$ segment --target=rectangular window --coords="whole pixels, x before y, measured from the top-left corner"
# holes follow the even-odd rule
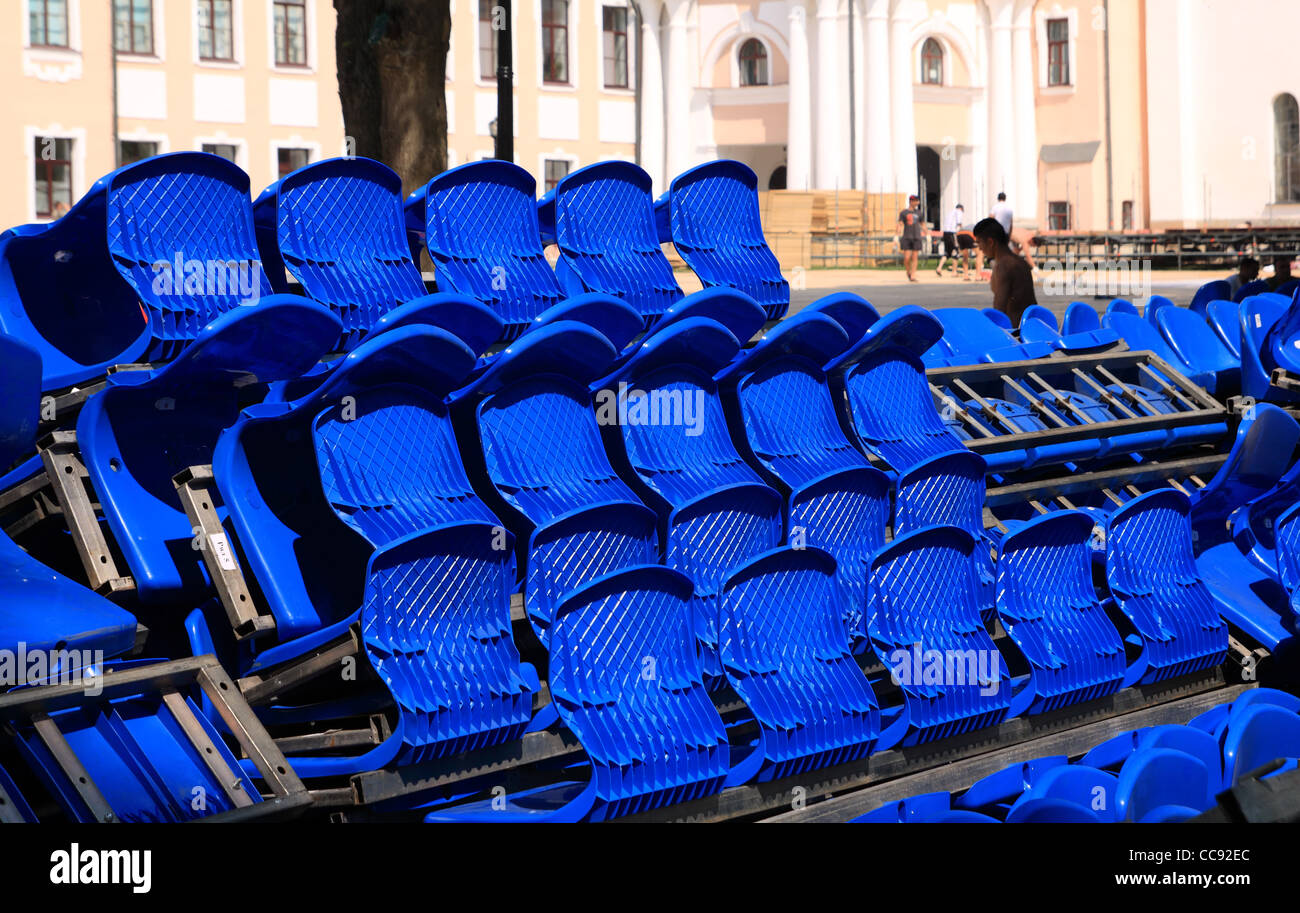
[[[67,0],[28,0],[29,20],[29,44],[33,47],[60,47],[65,48],[69,46],[68,6]]]
[[[310,150],[302,148],[279,148],[278,153],[278,174],[282,177],[298,169],[306,166],[310,161]]]
[[[274,21],[275,64],[283,66],[307,66],[307,41],[306,0],[274,0]]]
[[[233,144],[209,143],[204,143],[201,147],[201,151],[219,156],[232,162],[237,162],[237,146]]]
[[[543,80],[547,83],[569,84],[569,76],[567,63],[568,53],[568,0],[542,0],[543,20],[542,42],[543,46]]]
[[[154,55],[153,31],[153,0],[114,0],[114,44],[117,51],[121,53],[144,55]]]
[[[233,0],[198,0],[198,20],[199,54],[201,61],[234,61],[233,16]]]
[[[1131,231],[1134,227],[1133,219],[1134,205],[1133,201],[1122,201],[1121,220],[1121,231]]]
[[[609,87],[628,88],[628,46],[627,7],[602,7],[603,20],[604,86]]]
[[[36,137],[34,149],[35,169],[35,213],[38,218],[57,218],[67,211],[72,202],[72,169],[73,143],[71,139],[48,137]]]
[[[1055,231],[1069,231],[1071,227],[1071,207],[1069,201],[1054,201],[1048,203],[1048,229]]]
[[[479,0],[478,34],[479,58],[479,75],[482,80],[495,80],[496,76],[497,56],[497,32],[493,25],[493,11],[495,7],[494,0]]]
[[[158,154],[158,143],[154,141],[137,141],[121,140],[119,144],[119,151],[120,167],[140,161]]]
[[[544,164],[544,186],[543,193],[551,191],[565,177],[570,173],[571,163],[567,160],[545,159]]]
[[[1067,19],[1055,19],[1047,21],[1048,54],[1048,86],[1066,86],[1070,84],[1069,42],[1068,38],[1069,24]]]

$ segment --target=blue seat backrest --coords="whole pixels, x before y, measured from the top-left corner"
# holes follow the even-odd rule
[[[1117,332],[1133,350],[1147,350],[1152,352],[1176,371],[1189,372],[1189,367],[1165,341],[1153,325],[1135,315],[1120,311],[1108,312],[1103,319],[1104,326]]]
[[[467,294],[494,309],[505,322],[507,338],[515,338],[540,314],[564,298],[541,244],[535,203],[536,181],[526,170],[510,162],[488,160],[463,164],[436,177],[409,198],[406,207],[408,230],[423,235],[434,266],[439,291]]]
[[[733,160],[718,160],[695,167],[677,176],[655,206],[661,222],[666,214],[670,238],[675,248],[706,287],[719,285],[735,287],[751,295],[764,309],[769,319],[780,319],[788,310],[790,294],[789,284],[782,275],[780,265],[765,240],[759,211],[756,175],[747,165]]]
[[[842,622],[836,578],[836,561],[830,554],[815,548],[782,548],[759,556],[732,575],[725,585],[720,616],[720,640],[723,665],[734,688],[754,713],[762,729],[760,748],[772,779],[865,757],[879,733],[878,705],[867,680],[854,661]]]
[[[1031,305],[1024,310],[1021,317],[1021,329],[1023,330],[1026,320],[1033,319],[1039,320],[1055,331],[1059,331],[1060,327],[1054,313],[1047,308],[1041,305]]]
[[[1149,297],[1143,310],[1143,317],[1153,326],[1158,327],[1158,315],[1161,310],[1176,306],[1170,299],[1164,296],[1157,295],[1153,295]]]
[[[1111,300],[1108,304],[1105,311],[1105,316],[1109,316],[1116,313],[1129,314],[1135,316],[1140,316],[1140,309],[1130,301],[1126,299],[1117,298]]]
[[[1211,328],[1229,351],[1239,360],[1241,356],[1240,304],[1230,300],[1217,299],[1208,303],[1206,310],[1207,321]]]
[[[729,768],[728,736],[703,684],[703,669],[692,630],[692,583],[683,575],[665,567],[647,566],[603,576],[574,591],[559,607],[550,640],[550,689],[563,723],[575,734],[591,762],[598,803],[592,817],[612,817],[711,794],[720,790]]]
[[[1191,311],[1169,306],[1160,309],[1157,314],[1157,323],[1167,342],[1184,361],[1200,370],[1216,372],[1240,368],[1239,358],[1231,353],[1210,327],[1197,315]]]
[[[1063,324],[1063,333],[1070,334],[1093,331],[1101,329],[1101,320],[1094,307],[1086,302],[1074,301],[1067,307]]]
[[[1240,303],[1253,296],[1267,293],[1271,291],[1269,284],[1266,280],[1258,279],[1251,282],[1243,284],[1232,298],[1235,302]]]
[[[124,167],[109,177],[106,204],[108,250],[119,270],[147,308],[154,343],[146,354],[148,360],[173,359],[215,317],[273,292],[261,265],[249,196],[249,178],[238,166],[214,154],[180,152],[158,156]]]
[[[899,474],[894,526],[896,536],[927,526],[936,525],[957,526],[976,536],[984,535],[983,514],[987,466],[983,457],[964,448],[927,458]]]
[[[1287,305],[1269,295],[1257,295],[1242,301],[1240,307],[1239,321],[1242,349],[1242,393],[1262,401],[1270,390],[1272,369],[1277,366],[1272,347],[1268,344],[1273,327],[1286,313]]]
[[[1209,303],[1216,300],[1230,300],[1232,296],[1231,285],[1227,280],[1220,279],[1208,282],[1197,289],[1188,307],[1191,311],[1205,317]]]
[[[41,383],[41,359],[36,349],[16,337],[0,334],[0,476],[16,463],[30,456],[33,452],[40,417]]]
[[[330,307],[344,324],[343,350],[352,347],[388,310],[427,293],[406,241],[400,177],[387,166],[366,158],[335,158],[307,165],[264,189],[254,206],[258,237],[269,270],[277,256],[311,298]]]
[[[587,166],[564,177],[542,204],[553,209],[555,238],[562,254],[557,270],[571,295],[582,291],[601,292],[625,299],[640,312],[648,326],[684,295],[661,248],[655,223],[650,177],[642,168],[629,162],[609,161]]]

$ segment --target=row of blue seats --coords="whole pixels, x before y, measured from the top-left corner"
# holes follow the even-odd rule
[[[1183,725],[1157,725],[1121,733],[1094,747],[1073,763],[1065,756],[1042,757],[1011,765],[978,781],[959,794],[940,792],[923,794],[887,804],[854,820],[864,823],[1102,823],[1125,822],[1149,823],[1185,821],[1215,806],[1217,795],[1275,760],[1284,762],[1265,774],[1268,778],[1295,769],[1300,761],[1300,698],[1267,687],[1247,691],[1235,700],[1212,708]]]
[[[344,327],[331,349],[349,350],[373,329],[418,321],[453,327],[471,324],[494,343],[564,318],[591,322],[621,345],[628,330],[601,313],[611,299],[628,303],[637,317],[631,334],[693,314],[711,314],[735,300],[759,305],[768,320],[785,315],[790,289],[760,232],[755,175],[738,162],[711,162],[679,176],[658,204],[678,250],[706,286],[705,292],[684,296],[660,247],[648,175],[630,163],[605,161],[569,175],[546,199],[561,257],[553,272],[544,254],[533,178],[520,167],[499,160],[471,163],[441,174],[402,203],[398,176],[379,162],[354,157],[309,165],[277,181],[250,204],[248,176],[229,161],[201,153],[173,153],[130,165],[101,178],[64,218],[50,224],[18,226],[0,235],[0,330],[32,345],[42,355],[46,391],[87,383],[115,364],[172,360],[211,321],[241,304],[272,305],[288,292],[286,268],[308,297],[332,309]],[[421,247],[432,256],[440,295],[429,295],[417,266]]]

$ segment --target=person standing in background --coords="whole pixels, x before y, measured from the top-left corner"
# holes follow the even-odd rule
[[[1008,204],[1005,192],[999,192],[997,196],[997,202],[990,212],[990,216],[1000,223],[1009,239],[1012,233],[1014,214],[1012,207]]]
[[[915,275],[923,236],[919,210],[920,201],[918,196],[912,194],[908,199],[909,207],[899,213],[898,222],[896,226],[896,238],[903,256],[905,270],[909,281],[914,282],[918,281]]]
[[[953,261],[953,276],[956,277],[958,273],[958,246],[957,232],[961,230],[964,211],[962,204],[957,204],[945,218],[942,227],[943,254],[935,270],[937,275],[943,277],[943,267],[950,257]],[[963,275],[965,271],[963,267]]]

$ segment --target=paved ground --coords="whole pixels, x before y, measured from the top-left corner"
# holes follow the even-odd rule
[[[918,283],[908,283],[902,270],[839,269],[811,270],[792,277],[792,313],[831,291],[851,291],[867,299],[883,314],[908,304],[931,308],[944,307],[988,307],[992,305],[992,296],[987,280],[967,282],[935,276],[932,268],[918,273]],[[1187,306],[1196,289],[1211,279],[1224,278],[1224,271],[1158,271],[1149,274],[1150,291],[1144,289],[1145,281],[1134,283],[1134,289],[1121,288],[1114,294],[1093,295],[1058,290],[1065,283],[1061,275],[1049,275],[1040,269],[1036,277],[1036,295],[1039,303],[1050,308],[1060,317],[1070,302],[1078,299],[1091,303],[1101,312],[1113,297],[1129,298],[1140,304],[1149,295],[1163,295],[1180,305]],[[677,272],[678,282],[687,293],[699,289],[699,282],[691,272]]]

